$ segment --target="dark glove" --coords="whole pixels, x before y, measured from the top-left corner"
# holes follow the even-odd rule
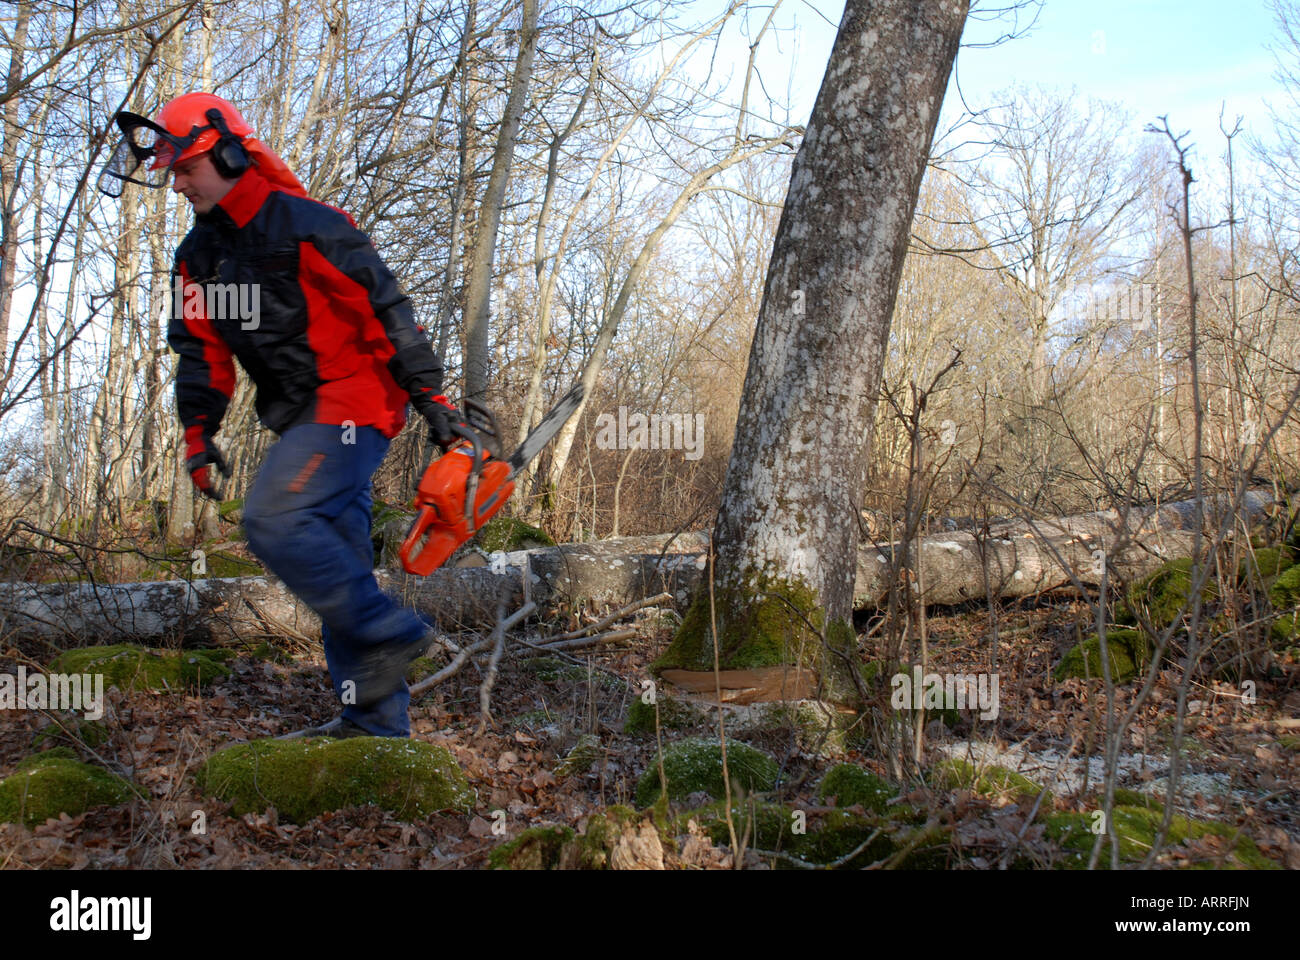
[[[418,390],[411,395],[411,402],[415,409],[430,425],[430,439],[445,452],[457,442],[450,429],[453,422],[459,422],[461,418],[459,411],[442,394],[434,394],[427,388]]]
[[[221,475],[227,478],[231,477],[231,472],[223,455],[210,435],[200,434],[190,439],[187,449],[187,469],[196,488],[204,495],[214,500],[222,500],[222,488],[212,482],[208,468],[209,464],[215,464]]]

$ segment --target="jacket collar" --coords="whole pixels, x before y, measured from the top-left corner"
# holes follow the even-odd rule
[[[214,216],[219,208],[232,221],[237,228],[242,228],[253,218],[262,206],[272,190],[271,184],[251,165],[226,195],[207,216]]]

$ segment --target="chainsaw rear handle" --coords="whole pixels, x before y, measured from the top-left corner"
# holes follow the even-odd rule
[[[455,423],[450,426],[451,433],[470,443],[473,451],[472,466],[467,480],[464,517],[467,529],[471,534],[475,532],[474,511],[478,483],[484,460],[484,447],[478,432],[464,423]],[[467,405],[474,401],[466,401]]]

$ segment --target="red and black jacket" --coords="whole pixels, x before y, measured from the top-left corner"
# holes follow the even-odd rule
[[[369,240],[343,211],[278,188],[252,167],[209,214],[201,215],[177,251],[173,279],[173,306],[167,341],[179,356],[176,384],[177,409],[190,447],[217,431],[234,388],[233,354],[256,385],[256,410],[262,423],[279,434],[300,423],[373,425],[391,439],[402,429],[409,393],[438,394],[443,372],[426,336],[415,323],[411,304]],[[256,315],[243,308],[255,303]]]

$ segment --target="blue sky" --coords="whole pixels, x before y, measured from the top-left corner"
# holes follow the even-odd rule
[[[1130,114],[1134,133],[1163,113],[1178,132],[1190,128],[1194,163],[1217,162],[1224,145],[1217,128],[1220,105],[1226,101],[1228,122],[1241,113],[1247,132],[1266,136],[1269,122],[1264,100],[1282,101],[1273,78],[1274,60],[1268,46],[1277,35],[1270,2],[1260,0],[1047,0],[1030,35],[990,48],[963,47],[958,60],[958,80],[968,103],[975,109],[996,103],[995,92],[1020,81],[1067,89],[1075,86],[1081,96],[1116,101]],[[791,86],[803,113],[794,120],[805,123],[825,67],[844,3],[833,0],[786,0],[774,21],[786,28],[764,66],[765,79],[788,72],[792,53],[797,62]],[[1007,30],[1009,22],[993,23],[970,20],[963,42],[986,41]],[[754,6],[748,15],[756,30],[769,8]],[[1007,0],[993,0],[991,6],[1007,6]]]

